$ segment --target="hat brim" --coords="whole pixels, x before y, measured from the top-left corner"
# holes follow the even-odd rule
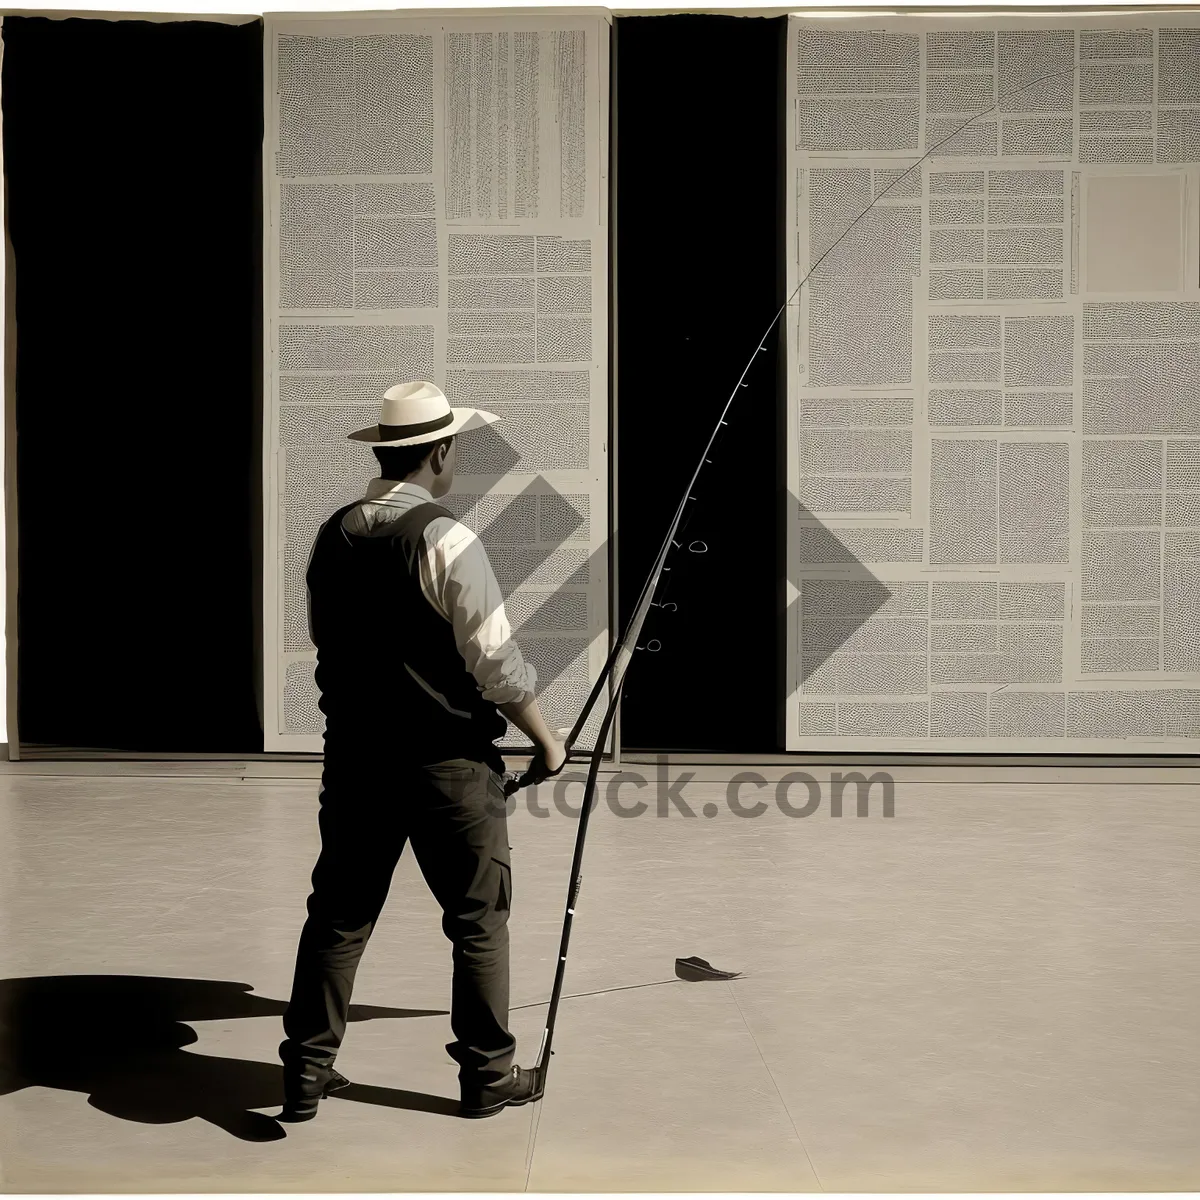
[[[471,429],[485,427],[501,419],[499,415],[478,409],[451,407],[453,420],[447,425],[435,430],[403,439],[387,439],[382,436],[378,424],[348,434],[348,439],[379,446],[405,446],[432,443]]]

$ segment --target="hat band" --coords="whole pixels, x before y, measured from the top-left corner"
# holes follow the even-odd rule
[[[449,411],[442,416],[425,422],[402,425],[391,425],[380,423],[378,427],[382,440],[395,440],[419,435],[437,430],[451,424],[454,419],[453,411]]]

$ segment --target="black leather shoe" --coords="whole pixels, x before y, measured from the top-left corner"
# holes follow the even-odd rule
[[[475,1119],[491,1116],[508,1106],[520,1106],[540,1099],[544,1090],[539,1071],[514,1065],[509,1075],[493,1083],[485,1085],[462,1083],[460,1114],[463,1118]]]
[[[294,1074],[286,1070],[284,1083],[285,1099],[283,1109],[276,1119],[283,1122],[296,1123],[309,1120],[315,1117],[320,1099],[348,1085],[349,1081],[332,1067],[323,1067],[312,1064],[304,1064],[300,1074]]]

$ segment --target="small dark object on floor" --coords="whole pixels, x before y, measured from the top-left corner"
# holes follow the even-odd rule
[[[676,958],[675,963],[675,973],[678,978],[685,981],[692,982],[715,980],[725,980],[740,977],[741,972],[724,971],[714,967],[706,960],[695,956],[687,958]]]

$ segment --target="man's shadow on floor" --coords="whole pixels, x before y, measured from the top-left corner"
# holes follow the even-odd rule
[[[198,1117],[246,1141],[270,1141],[285,1137],[284,1127],[256,1109],[282,1106],[282,1067],[275,1064],[192,1053],[182,1049],[199,1039],[187,1022],[283,1015],[286,1003],[251,994],[251,985],[228,981],[111,975],[70,975],[0,979],[0,1096],[32,1086],[86,1093],[91,1106],[125,1120],[153,1124],[178,1122]],[[457,1101],[428,1094],[353,1083],[336,1093],[336,1099],[450,1115],[458,1112]],[[351,1005],[350,1021],[446,1015],[444,1010],[406,1009]]]

